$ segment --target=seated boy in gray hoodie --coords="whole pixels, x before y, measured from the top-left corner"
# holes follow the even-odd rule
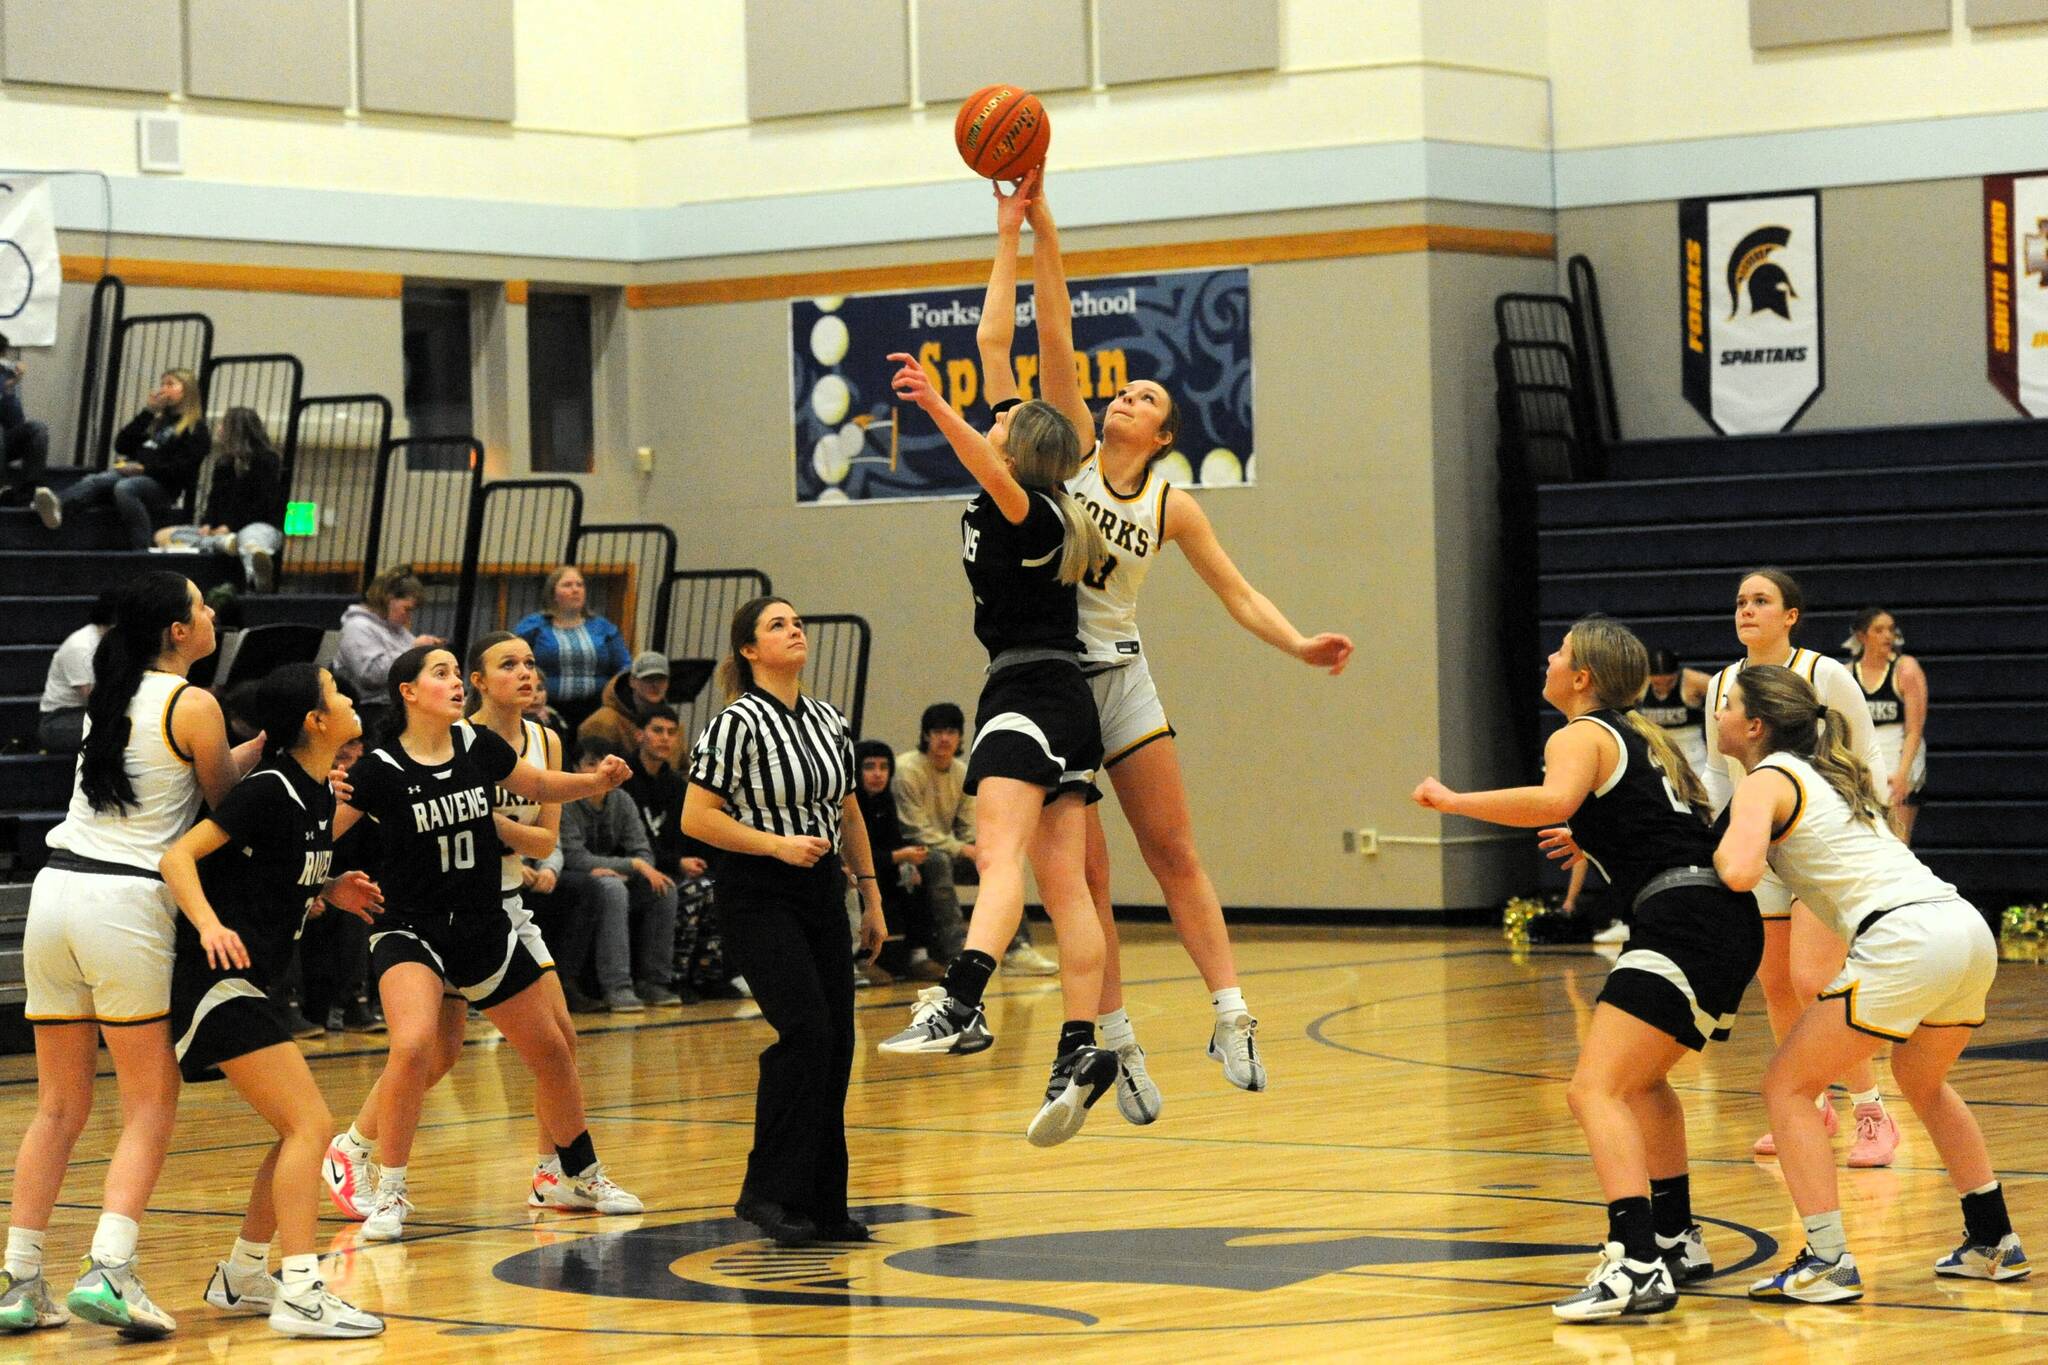
[[[676,1006],[681,998],[671,989],[678,899],[675,882],[654,865],[644,822],[633,800],[622,790],[611,790],[600,796],[563,804],[559,842],[566,870],[590,876],[597,919],[594,958],[599,989],[605,1003],[615,1012],[637,1011],[648,1006]],[[607,740],[584,740],[576,747],[578,771],[592,771],[608,756],[625,756]]]

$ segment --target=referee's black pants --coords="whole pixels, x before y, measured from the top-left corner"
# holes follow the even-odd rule
[[[729,855],[719,868],[718,901],[728,967],[744,977],[777,1040],[761,1053],[754,1140],[742,1194],[824,1223],[845,1221],[848,1166],[844,1111],[854,1050],[852,949],[845,907],[846,883],[838,858],[827,856],[811,869],[798,869],[771,859]]]

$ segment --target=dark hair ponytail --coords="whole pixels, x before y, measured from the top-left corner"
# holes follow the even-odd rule
[[[406,704],[400,690],[402,686],[416,681],[430,655],[435,652],[453,652],[439,644],[420,644],[409,648],[394,660],[387,674],[386,687],[388,706],[383,729],[375,742],[386,745],[395,743],[404,732],[407,721]]]
[[[139,574],[116,591],[112,622],[93,655],[94,686],[87,703],[89,729],[81,752],[79,788],[95,811],[120,811],[139,803],[125,761],[131,726],[127,714],[143,676],[165,651],[165,634],[171,626],[192,622],[192,585],[183,575],[156,569]]]
[[[754,644],[759,621],[769,606],[778,603],[787,604],[787,599],[773,595],[764,595],[744,602],[736,610],[731,620],[729,632],[729,654],[717,666],[716,677],[723,695],[729,703],[754,684],[752,666],[740,651]]]
[[[275,667],[258,685],[249,708],[250,718],[265,734],[264,761],[269,762],[284,758],[296,749],[303,738],[306,718],[309,713],[323,710],[325,702],[324,668],[311,662],[294,662]]]

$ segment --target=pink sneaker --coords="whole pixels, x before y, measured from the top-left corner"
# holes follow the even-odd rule
[[[1899,1126],[1881,1104],[1855,1105],[1854,1114],[1856,1135],[1847,1157],[1847,1165],[1852,1168],[1878,1168],[1888,1166],[1892,1161],[1900,1141]]]
[[[374,1200],[377,1181],[375,1162],[352,1157],[338,1139],[329,1144],[322,1163],[323,1180],[332,1201],[345,1218],[359,1223],[367,1218],[368,1210],[361,1201]]]
[[[1831,1101],[1824,1098],[1820,1105],[1826,1134],[1831,1140],[1839,1131],[1839,1121]],[[1767,1132],[1754,1141],[1752,1149],[1754,1155],[1772,1157],[1778,1155],[1773,1133]],[[1894,1146],[1897,1139],[1894,1135]]]

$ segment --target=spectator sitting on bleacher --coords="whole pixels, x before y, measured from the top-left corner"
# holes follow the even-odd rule
[[[46,465],[49,440],[47,427],[42,421],[28,420],[18,391],[24,368],[7,337],[0,333],[0,492],[36,486]]]
[[[640,730],[653,710],[664,705],[668,686],[669,664],[665,656],[652,650],[634,656],[630,669],[619,672],[604,688],[600,705],[578,726],[577,739],[600,739],[629,754],[641,746]]]
[[[676,882],[653,864],[646,828],[636,803],[623,792],[613,791],[562,806],[560,838],[565,870],[590,874],[597,908],[596,977],[604,1001],[615,1013],[682,1003],[672,987],[677,901]],[[585,741],[577,747],[578,772],[594,771],[619,750],[601,741]]]
[[[58,754],[76,753],[81,747],[85,714],[94,681],[93,654],[114,619],[116,590],[103,590],[92,606],[88,623],[65,638],[52,658],[39,708],[38,741],[47,752]]]
[[[866,739],[855,744],[858,784],[855,794],[867,832],[869,845],[877,870],[888,937],[869,969],[893,976],[909,975],[932,982],[944,976],[943,965],[930,959],[931,940],[911,894],[921,883],[919,869],[929,858],[928,848],[903,834],[891,788],[896,767],[892,749],[880,740]]]
[[[526,615],[512,629],[530,645],[555,707],[573,725],[579,725],[601,702],[606,681],[631,666],[629,649],[616,626],[602,616],[586,615],[587,587],[583,573],[574,565],[562,565],[551,572],[542,585],[542,609]]]
[[[640,810],[649,837],[653,863],[663,874],[682,880],[704,876],[708,870],[708,847],[682,833],[680,818],[688,784],[673,766],[680,730],[677,712],[664,703],[652,707],[639,726],[636,752],[630,758],[634,771],[623,787]]]
[[[73,483],[60,497],[45,486],[35,489],[33,505],[47,529],[60,530],[66,517],[88,507],[110,502],[120,514],[131,549],[150,549],[156,520],[191,494],[198,470],[211,450],[211,434],[203,419],[198,383],[189,369],[166,370],[144,408],[115,436],[113,445],[118,457],[111,468]]]
[[[443,643],[436,637],[415,635],[410,628],[414,612],[423,593],[421,582],[402,566],[376,575],[364,591],[364,602],[349,606],[342,615],[339,645],[333,671],[337,678],[349,684],[364,701],[360,708],[365,734],[376,734],[376,721],[389,706],[371,701],[386,696],[386,679],[393,661],[415,645]]]
[[[246,584],[258,592],[271,592],[275,581],[275,556],[282,546],[282,527],[285,511],[282,459],[272,445],[260,415],[248,407],[233,407],[223,417],[214,436],[220,450],[198,525],[167,526],[155,532],[155,543],[164,548],[180,547],[240,556]]]

